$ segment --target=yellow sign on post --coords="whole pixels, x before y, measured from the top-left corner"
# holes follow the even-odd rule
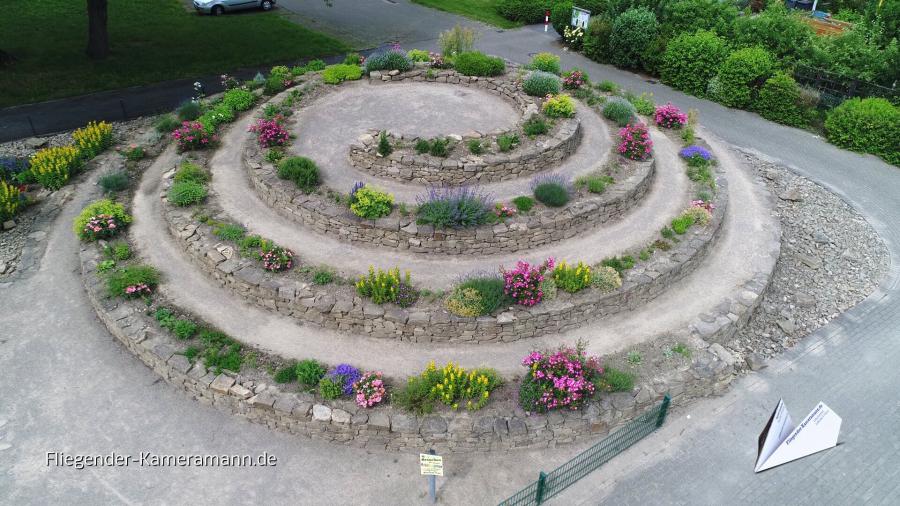
[[[441,456],[428,454],[420,454],[420,465],[421,475],[430,476],[443,476],[443,461]]]

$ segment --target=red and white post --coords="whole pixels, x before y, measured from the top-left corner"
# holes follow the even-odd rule
[[[549,31],[548,30],[550,15],[550,10],[546,10],[545,13],[544,33],[545,32]]]

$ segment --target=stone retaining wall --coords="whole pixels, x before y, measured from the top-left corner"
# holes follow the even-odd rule
[[[402,216],[397,211],[386,217],[376,220],[362,219],[347,208],[322,195],[302,193],[292,182],[280,179],[274,166],[264,160],[260,151],[249,144],[245,150],[245,166],[252,185],[261,199],[282,215],[320,233],[345,241],[431,254],[460,255],[486,255],[524,251],[555,243],[619,218],[640,201],[650,189],[656,169],[656,159],[646,162],[627,162],[635,167],[631,176],[610,186],[600,195],[588,194],[575,200],[562,209],[549,208],[508,219],[505,223],[458,229],[437,229],[428,225],[417,225],[413,215]]]
[[[563,119],[545,139],[519,147],[509,152],[488,153],[481,155],[468,154],[467,142],[471,140],[494,143],[497,136],[467,135],[455,139],[459,147],[455,150],[457,155],[444,158],[418,153],[408,145],[396,148],[389,156],[383,157],[377,153],[378,139],[375,135],[365,135],[349,147],[349,160],[354,167],[373,176],[429,185],[446,186],[455,186],[504,181],[533,175],[556,166],[577,150],[582,137],[581,125],[577,119]],[[520,138],[527,138],[521,133]]]
[[[198,362],[193,364],[182,354],[186,346],[158,327],[142,300],[107,299],[103,280],[96,275],[96,266],[102,259],[100,248],[88,243],[80,252],[82,277],[87,294],[99,317],[110,331],[126,348],[167,382],[203,403],[280,431],[361,448],[410,452],[433,448],[443,453],[503,451],[521,448],[541,448],[598,438],[654,406],[665,393],[670,393],[674,404],[684,404],[690,399],[723,392],[734,378],[735,360],[724,348],[697,340],[692,344],[699,345],[689,365],[673,369],[637,387],[631,392],[604,395],[577,411],[555,411],[545,415],[527,414],[510,402],[500,402],[475,412],[453,412],[442,408],[434,414],[420,417],[386,406],[369,409],[360,408],[350,401],[323,401],[310,394],[285,391],[275,385],[252,381],[241,375],[228,372],[216,374]]]
[[[441,308],[401,308],[392,304],[378,305],[349,291],[340,292],[264,271],[257,262],[240,258],[232,247],[223,245],[208,226],[197,222],[193,216],[194,212],[163,203],[163,214],[170,231],[192,262],[220,284],[255,304],[301,320],[316,323],[326,328],[359,333],[375,337],[417,342],[461,342],[474,343],[517,340],[576,329],[588,322],[645,304],[665,291],[666,287],[684,277],[701,263],[720,234],[728,201],[727,180],[719,178],[715,212],[707,227],[692,227],[670,251],[657,251],[651,259],[626,272],[620,289],[606,293],[591,288],[575,294],[560,292],[557,298],[532,307],[514,306],[496,316],[473,318],[458,317]]]

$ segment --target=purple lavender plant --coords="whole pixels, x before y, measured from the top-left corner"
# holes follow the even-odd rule
[[[543,174],[536,176],[531,180],[530,187],[533,192],[539,185],[550,184],[558,185],[564,188],[567,192],[571,193],[571,186],[569,181],[561,175],[556,173],[549,174]]]
[[[491,195],[483,192],[477,187],[462,186],[446,188],[430,187],[425,195],[417,198],[418,207],[417,216],[417,223],[431,225],[437,228],[460,228],[480,225],[488,220],[492,208]]]
[[[347,396],[352,395],[353,391],[353,384],[361,378],[361,372],[356,368],[347,363],[343,364],[340,364],[331,369],[327,374],[327,377],[333,381],[341,384],[342,388],[343,394]]]

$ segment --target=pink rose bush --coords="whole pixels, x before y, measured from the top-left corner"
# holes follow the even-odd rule
[[[526,306],[533,306],[541,302],[544,296],[541,286],[546,272],[554,268],[554,258],[549,258],[539,266],[531,266],[528,262],[519,261],[514,269],[510,270],[500,269],[504,279],[504,293],[508,295],[518,304]]]
[[[657,107],[655,111],[654,118],[656,125],[666,128],[680,128],[687,123],[688,119],[687,115],[679,110],[681,109],[670,103],[665,104],[665,105]]]
[[[251,132],[257,133],[259,145],[262,147],[273,147],[285,145],[289,139],[289,134],[285,127],[282,125],[283,117],[280,114],[273,119],[260,119],[248,129]]]
[[[653,143],[650,138],[647,126],[642,123],[632,124],[627,125],[619,131],[620,141],[617,149],[619,153],[629,159],[641,161],[650,158],[652,154],[652,147]]]
[[[172,138],[176,141],[178,151],[180,152],[197,149],[203,149],[216,142],[217,138],[214,134],[210,134],[199,121],[186,121],[172,133]]]
[[[599,358],[587,356],[580,342],[576,348],[563,347],[553,353],[534,351],[523,359],[522,363],[529,371],[520,388],[520,403],[522,408],[528,412],[538,412],[542,413],[559,408],[577,409],[595,393],[596,388],[595,384],[603,373]]]
[[[91,217],[82,230],[81,237],[86,240],[93,241],[100,239],[113,237],[117,235],[122,226],[118,219],[111,215],[107,214],[102,214]]]
[[[375,372],[366,372],[358,381],[353,384],[353,388],[357,405],[364,408],[372,407],[381,402],[386,396],[386,390],[380,370]]]

